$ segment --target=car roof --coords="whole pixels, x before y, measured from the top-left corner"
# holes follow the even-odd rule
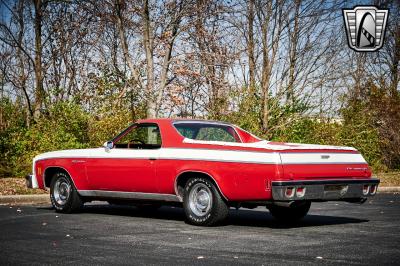
[[[158,118],[156,119],[144,119],[137,121],[140,123],[147,123],[164,122],[179,123],[202,123],[217,124],[230,125],[232,124],[223,121],[211,120],[198,119],[182,118]]]

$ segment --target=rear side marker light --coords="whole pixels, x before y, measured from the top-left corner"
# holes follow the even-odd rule
[[[370,190],[371,191],[369,191],[371,195],[375,195],[377,190],[377,186],[375,185],[371,185]]]
[[[287,187],[285,192],[285,196],[288,198],[292,198],[293,197],[295,193],[295,189],[292,187]]]
[[[297,188],[296,189],[296,197],[300,198],[304,197],[306,188],[304,187],[299,187]]]
[[[368,185],[363,185],[363,195],[368,195],[368,194],[370,190],[370,186]]]

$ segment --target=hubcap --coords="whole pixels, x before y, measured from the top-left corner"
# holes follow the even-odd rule
[[[65,205],[67,202],[69,198],[71,190],[71,186],[69,182],[66,178],[62,177],[57,180],[54,186],[53,195],[56,202],[60,205]]]
[[[202,217],[206,215],[210,210],[212,205],[212,195],[210,190],[205,184],[199,183],[195,185],[194,185],[189,194],[189,206],[192,212],[198,216]]]

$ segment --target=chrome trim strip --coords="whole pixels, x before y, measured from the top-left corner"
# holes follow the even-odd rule
[[[102,190],[78,190],[78,192],[81,196],[88,197],[98,197],[111,198],[130,199],[151,200],[155,200],[175,202],[180,202],[179,198],[176,195],[170,194],[151,193],[133,192],[110,191]]]
[[[367,179],[334,179],[314,180],[303,180],[283,181],[272,181],[272,186],[283,186],[304,185],[313,185],[330,184],[328,185],[335,184],[358,184],[362,183],[375,184],[379,184],[380,180],[377,178],[369,178]]]
[[[239,138],[240,139],[240,143],[244,143],[242,139],[235,126],[232,126],[232,127],[234,130],[236,134]]]

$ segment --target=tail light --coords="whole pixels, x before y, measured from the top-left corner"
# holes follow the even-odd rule
[[[376,185],[372,185],[370,188],[369,194],[370,193],[371,195],[375,195],[377,190],[377,186]]]
[[[296,197],[300,198],[304,197],[306,188],[304,187],[299,187],[297,188],[296,189]]]
[[[363,195],[368,195],[368,194],[370,190],[370,186],[368,185],[363,185]]]
[[[295,191],[294,187],[287,187],[285,192],[285,196],[288,198],[292,198],[294,196],[295,192]]]

